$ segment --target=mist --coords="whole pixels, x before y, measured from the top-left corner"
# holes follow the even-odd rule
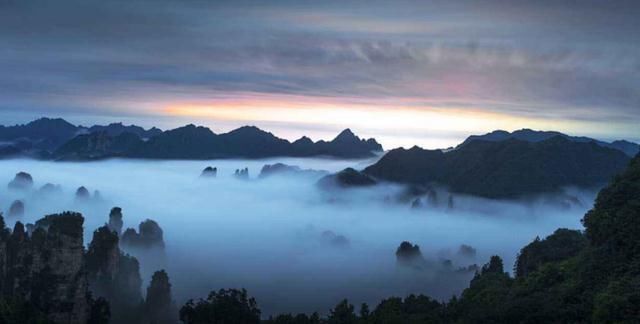
[[[446,197],[439,207],[411,209],[409,203],[390,202],[388,198],[402,192],[403,188],[392,185],[382,185],[371,188],[327,191],[316,186],[318,174],[286,174],[257,179],[261,166],[279,162],[307,169],[335,172],[350,166],[361,170],[371,160],[346,160],[281,158],[260,160],[166,161],[111,160],[85,163],[48,162],[29,160],[0,160],[0,209],[4,212],[7,226],[12,227],[16,221],[32,223],[43,216],[68,210],[81,212],[85,218],[85,246],[91,241],[93,231],[107,222],[110,209],[115,206],[122,207],[124,228],[135,228],[146,219],[156,220],[164,232],[165,254],[128,251],[139,258],[145,288],[154,270],[166,269],[170,276],[175,302],[180,305],[190,298],[205,297],[209,291],[224,288],[246,288],[257,300],[264,315],[278,313],[325,312],[345,297],[355,305],[365,302],[375,305],[383,298],[421,293],[444,300],[466,288],[474,272],[455,270],[474,264],[482,265],[494,254],[504,258],[506,269],[511,269],[519,250],[537,236],[544,237],[560,227],[582,229],[580,219],[592,205],[595,192],[571,190],[584,204],[567,208],[546,203],[544,198],[526,202],[495,201],[471,197],[456,196],[454,209],[446,209]],[[403,240],[418,244],[429,266],[423,269],[399,267],[396,262],[395,250]],[[33,175],[35,186],[31,192],[11,191],[6,186],[20,170]],[[86,202],[75,201],[75,190],[82,185],[92,193],[99,189],[101,198]],[[24,216],[12,217],[6,213],[17,198],[25,202]],[[45,194],[36,190],[47,183],[61,185],[62,192]],[[217,178],[200,178],[200,172],[208,165],[217,167]],[[476,255],[459,255],[458,250],[462,243],[478,250]],[[234,170],[249,168],[249,180],[240,180],[233,176]],[[452,270],[442,265],[444,260],[452,260]]]

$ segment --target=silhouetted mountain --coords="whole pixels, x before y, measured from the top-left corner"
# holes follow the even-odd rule
[[[576,142],[593,142],[601,146],[619,150],[631,157],[633,157],[640,152],[640,145],[632,142],[622,140],[616,141],[610,143],[587,137],[581,137],[571,136],[555,131],[537,131],[529,129],[521,129],[511,133],[503,130],[498,130],[482,135],[473,135],[468,137],[459,147],[461,147],[475,140],[494,141],[502,141],[510,139],[516,139],[529,142],[538,142],[550,139],[551,138],[557,136]]]
[[[323,155],[348,158],[372,156],[372,152],[379,152],[383,151],[382,146],[374,139],[363,140],[358,137],[349,129],[344,129],[334,140],[327,142],[322,140],[314,143],[308,138],[304,137],[298,140],[293,143],[294,151],[296,156],[310,156]]]
[[[291,155],[291,144],[286,140],[278,138],[271,133],[262,130],[254,126],[244,126],[228,133],[219,135],[218,138],[218,150],[228,156],[254,158]]]
[[[120,135],[124,133],[131,133],[136,135],[141,138],[146,139],[154,137],[161,134],[163,131],[155,127],[147,130],[139,126],[134,125],[126,126],[121,123],[112,123],[106,126],[96,125],[89,128],[88,131],[90,133],[102,133],[104,132],[111,136],[115,137]]]
[[[272,176],[295,175],[299,175],[313,177],[319,177],[327,174],[326,171],[307,169],[302,169],[297,166],[288,165],[281,163],[276,163],[271,165],[269,164],[264,165],[260,172],[258,178],[262,179],[267,178]]]
[[[623,169],[630,158],[620,151],[600,146],[592,142],[580,142],[572,141],[561,136],[557,136],[536,143],[513,139],[495,142],[479,140],[470,141],[454,150],[445,152],[438,150],[426,150],[416,147],[406,150],[401,148],[390,151],[376,163],[366,168],[363,172],[379,179],[395,182],[413,184],[428,184],[433,183],[449,186],[450,191],[492,198],[515,198],[523,195],[557,191],[566,186],[590,187],[604,184],[614,175]]]
[[[336,187],[346,188],[347,187],[363,187],[375,185],[376,181],[368,175],[358,171],[352,168],[347,168],[335,174],[328,175],[320,179],[317,183],[319,187],[326,189],[330,189]]]
[[[609,143],[608,147],[614,148],[624,152],[625,153],[630,156],[633,157],[640,153],[640,144],[638,144],[624,140],[619,140]]]
[[[346,158],[355,158],[372,156],[376,151],[381,151],[382,147],[373,139],[361,140],[348,130],[344,132],[331,142],[320,141],[315,143],[305,137],[293,143],[277,137],[254,126],[245,126],[227,133],[217,135],[207,128],[190,125],[165,132],[151,139],[135,149],[126,153],[127,157],[133,157],[159,159],[203,159],[226,158],[259,158],[281,156],[318,156],[322,155]]]
[[[163,132],[156,128],[146,130],[136,125],[125,126],[121,123],[116,123],[105,126],[93,126],[89,128],[74,125],[60,118],[53,119],[49,118],[42,118],[23,125],[7,126],[0,125],[0,142],[4,142],[0,147],[0,158],[5,158],[21,156],[42,159],[52,158],[49,153],[59,150],[63,146],[68,146],[63,150],[66,154],[70,154],[75,159],[89,159],[96,155],[103,156],[106,152],[86,152],[87,147],[84,143],[89,140],[84,137],[76,140],[76,136],[90,136],[96,133],[101,134],[105,133],[110,137],[116,138],[126,133],[134,134],[141,138],[150,138],[158,135]],[[122,137],[116,141],[122,142],[126,139]],[[85,151],[73,151],[74,147]],[[52,157],[59,158],[59,154]],[[133,140],[129,135],[128,140]]]
[[[21,222],[16,222],[13,232],[5,228],[5,223],[0,214],[0,259],[2,263],[0,270],[0,297],[3,301],[1,323],[86,323],[92,302],[88,290],[88,282],[84,269],[83,224],[84,218],[79,214],[66,212],[58,215],[50,215],[39,220],[32,226],[33,232],[29,236]],[[11,313],[11,304],[7,305],[5,301],[19,301],[31,307],[22,312],[17,312],[15,317],[6,315]],[[37,314],[41,314],[49,320],[34,320],[32,316],[41,317]]]
[[[53,157],[57,159],[72,160],[89,160],[120,156],[135,149],[143,144],[143,140],[138,135],[131,133],[124,133],[114,136],[110,135],[106,132],[97,132],[89,134],[80,135],[67,142],[54,152]]]
[[[161,158],[174,159],[207,159],[219,157],[213,153],[217,145],[217,136],[210,129],[203,127],[198,127],[191,124],[186,126],[167,131],[162,134],[151,139],[141,146],[129,152],[128,156],[135,157],[163,159]]]
[[[77,135],[80,129],[74,125],[62,119],[56,119],[42,118],[23,125],[18,125],[6,127],[0,125],[0,140],[5,141],[27,140],[33,143],[33,147],[39,149],[51,150],[56,148]]]

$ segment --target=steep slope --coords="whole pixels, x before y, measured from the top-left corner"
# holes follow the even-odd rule
[[[624,168],[629,159],[625,154],[619,151],[603,147],[591,142],[574,142],[558,135],[547,140],[534,143],[512,139],[498,142],[473,140],[455,150],[444,153],[438,150],[425,150],[415,147],[409,150],[397,149],[389,152],[375,164],[366,168],[364,172],[379,179],[400,183],[421,184],[435,183],[448,186],[452,191],[492,198],[515,198],[523,195],[557,191],[565,186],[591,187],[604,184],[615,174]]]
[[[327,142],[323,141],[319,141],[312,144],[310,151],[315,155],[324,155],[348,158],[371,156],[371,152],[381,152],[383,149],[381,145],[374,139],[361,139],[357,136],[349,129],[345,129],[335,138],[331,141]]]
[[[88,283],[84,269],[83,252],[84,254],[82,227],[84,219],[80,214],[65,213],[57,215],[50,215],[36,222],[34,232],[29,236],[22,223],[17,222],[12,233],[6,227],[0,214],[0,261],[2,265],[0,269],[1,297],[5,300],[19,300],[30,304],[34,309],[26,314],[19,315],[26,319],[33,314],[42,313],[51,321],[58,323],[87,323],[92,300],[88,297]],[[7,312],[6,306],[1,312]]]
[[[105,132],[96,132],[84,135],[79,135],[63,145],[53,153],[53,158],[60,160],[89,160],[121,156],[125,153],[133,150],[141,146],[143,142],[138,135],[131,133],[123,133],[113,136]]]

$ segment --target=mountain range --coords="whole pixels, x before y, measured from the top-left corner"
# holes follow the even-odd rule
[[[528,129],[522,129],[513,132],[509,132],[501,130],[497,130],[483,135],[474,135],[470,136],[461,144],[458,146],[463,146],[475,140],[494,141],[503,141],[509,139],[516,139],[529,142],[538,142],[547,140],[553,137],[559,136],[574,142],[593,142],[600,146],[620,150],[632,158],[640,152],[640,145],[624,140],[618,140],[611,142],[606,142],[587,137],[577,136],[571,136],[555,131],[539,131]]]
[[[446,186],[453,192],[492,198],[517,198],[526,195],[560,191],[565,186],[594,187],[604,185],[627,165],[630,157],[621,151],[600,145],[594,142],[574,141],[567,137],[558,135],[545,140],[533,142],[510,138],[503,140],[487,140],[474,138],[450,151],[428,150],[416,147],[407,150],[402,148],[391,150],[376,163],[364,169],[363,173],[378,180],[415,185],[429,185],[434,184]]]
[[[478,136],[471,136],[455,148],[448,150],[428,150],[416,147],[407,150],[402,148],[389,151],[378,161],[363,170],[361,177],[356,169],[330,176],[323,184],[336,183],[343,188],[362,183],[353,179],[367,179],[366,183],[385,181],[415,185],[443,185],[453,192],[492,198],[514,198],[531,194],[557,191],[566,186],[595,187],[603,185],[626,165],[633,154],[639,152],[638,144],[625,141],[605,142],[585,137],[576,137],[556,132],[524,129],[515,132],[497,131]],[[284,156],[295,157],[327,156],[342,158],[357,158],[370,157],[383,151],[375,139],[361,139],[347,128],[331,141],[313,141],[306,136],[291,142],[253,126],[245,126],[226,133],[217,134],[205,127],[190,125],[166,131],[155,128],[147,129],[137,126],[126,126],[120,123],[93,127],[76,126],[62,119],[43,118],[27,124],[0,128],[0,157],[23,156],[54,160],[94,160],[114,157],[152,159],[176,159],[259,158]]]
[[[224,134],[216,134],[209,129],[201,126],[189,125],[164,132],[157,128],[145,129],[136,125],[126,126],[121,123],[93,127],[76,126],[62,119],[42,118],[27,124],[6,127],[0,125],[0,141],[5,142],[0,147],[0,157],[10,157],[19,155],[58,160],[89,160],[116,157],[158,159],[203,159],[226,158],[257,158],[283,156],[303,157],[316,156],[326,156],[344,158],[355,158],[370,157],[383,150],[382,146],[374,139],[361,139],[347,128],[331,141],[313,141],[306,136],[292,142],[279,138],[254,126],[245,126]]]

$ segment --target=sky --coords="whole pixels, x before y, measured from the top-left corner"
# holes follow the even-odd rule
[[[574,135],[585,135],[607,140],[619,139],[640,140],[640,1],[504,1],[500,0],[470,1],[120,1],[71,0],[62,1],[0,0],[0,124],[24,123],[39,117],[62,117],[74,123],[86,125],[120,121],[150,127],[173,128],[189,123],[207,126],[219,133],[244,125],[255,125],[290,140],[306,135],[314,139],[330,139],[345,127],[364,137],[375,137],[387,148],[418,145],[430,148],[454,146],[470,134],[482,134],[496,129],[513,130],[524,128],[561,131]]]

